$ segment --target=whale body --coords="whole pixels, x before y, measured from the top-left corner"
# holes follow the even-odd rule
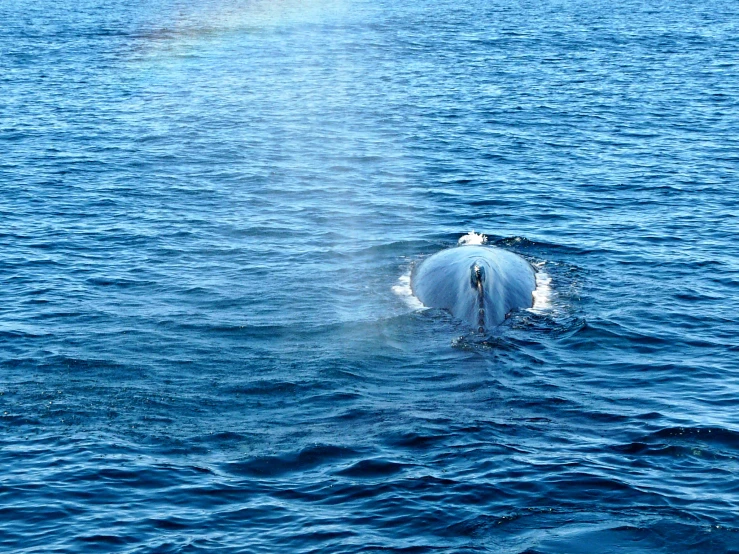
[[[430,256],[415,267],[411,276],[411,288],[415,296],[427,307],[445,309],[458,319],[468,323],[481,333],[502,323],[512,310],[532,307],[536,280],[534,269],[524,258],[500,248],[479,245],[453,247]]]

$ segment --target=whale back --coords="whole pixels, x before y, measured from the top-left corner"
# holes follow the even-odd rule
[[[518,255],[499,248],[477,245],[453,247],[433,255],[416,266],[411,277],[411,286],[414,294],[425,306],[448,310],[456,318],[466,322],[482,332],[503,322],[509,312],[515,309],[530,308],[533,304],[533,292],[536,285],[535,274],[531,265]]]

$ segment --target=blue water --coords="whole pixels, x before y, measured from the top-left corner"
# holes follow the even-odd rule
[[[129,1],[3,0],[0,10],[0,550],[18,552],[379,552],[612,553],[739,552],[739,4],[732,0],[685,1],[341,0],[175,0]],[[443,311],[419,309],[407,292],[411,265],[448,246],[473,229],[532,262],[539,271],[541,299],[483,338]]]

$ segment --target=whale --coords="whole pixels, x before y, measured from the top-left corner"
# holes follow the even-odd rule
[[[451,313],[453,317],[466,323],[482,334],[502,324],[513,310],[529,308],[533,306],[536,283],[535,271],[531,264],[520,256],[504,249],[485,245],[463,245],[446,249],[432,255],[414,266],[411,275],[411,291],[425,307],[442,309]]]

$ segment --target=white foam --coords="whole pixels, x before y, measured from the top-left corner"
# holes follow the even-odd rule
[[[502,87],[494,85],[484,85],[480,87],[480,91],[484,94],[488,96],[500,96],[504,93],[504,89]]]
[[[534,302],[533,307],[528,310],[535,313],[542,313],[552,310],[552,299],[553,293],[551,276],[544,270],[545,262],[540,262],[533,264],[536,269],[535,278],[536,276],[536,288],[533,292]]]
[[[409,268],[407,272],[399,277],[398,284],[392,287],[392,291],[404,301],[408,307],[414,310],[419,310],[425,307],[413,294],[411,287],[411,269]]]
[[[477,234],[473,229],[471,232],[461,237],[458,241],[458,245],[481,245],[487,243],[487,236],[483,234]]]

